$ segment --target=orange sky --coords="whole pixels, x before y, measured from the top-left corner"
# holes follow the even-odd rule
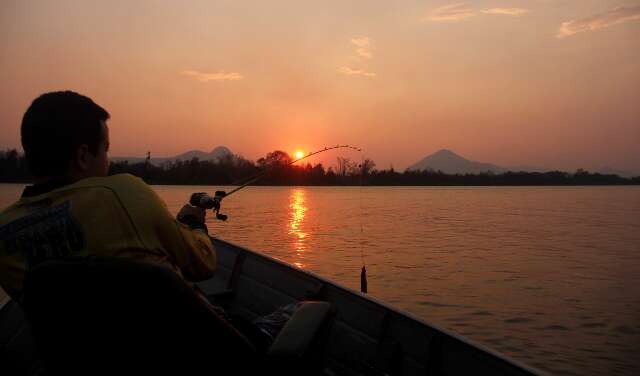
[[[44,91],[71,89],[89,96],[111,112],[112,155],[144,155],[148,149],[156,156],[169,156],[191,149],[209,150],[220,144],[253,160],[272,150],[312,149],[343,143],[359,145],[383,169],[392,164],[399,170],[439,149],[449,148],[471,159],[507,166],[530,165],[563,169],[612,167],[640,172],[640,1],[579,0],[423,1],[181,1],[46,1],[3,0],[0,4],[0,149],[19,146],[19,120],[32,99]]]

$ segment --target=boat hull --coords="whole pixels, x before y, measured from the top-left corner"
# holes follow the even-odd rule
[[[226,291],[231,298],[228,303],[228,309],[249,319],[269,313],[282,306],[295,301],[306,300],[319,300],[331,302],[336,311],[336,317],[329,334],[325,359],[325,370],[327,374],[349,375],[380,374],[403,375],[423,375],[427,374],[450,375],[473,374],[508,375],[532,375],[541,373],[482,346],[383,303],[371,297],[349,289],[312,273],[264,255],[216,238],[212,238],[218,257],[218,268],[213,278],[198,285],[207,293],[215,295]]]

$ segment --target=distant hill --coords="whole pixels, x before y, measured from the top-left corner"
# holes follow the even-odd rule
[[[476,174],[490,171],[496,173],[501,173],[507,171],[507,169],[489,163],[485,163],[468,160],[447,149],[443,149],[426,157],[414,164],[408,167],[407,170],[416,171],[428,170],[441,171],[448,174]]]
[[[194,158],[198,158],[200,160],[216,160],[227,155],[232,155],[231,150],[224,146],[217,146],[209,153],[198,150],[192,150],[181,154],[171,158],[175,160],[190,160]]]
[[[437,171],[441,171],[448,174],[474,174],[490,172],[497,173],[503,173],[508,171],[521,172],[548,172],[549,169],[531,166],[514,166],[504,167],[493,164],[474,161],[469,160],[457,154],[450,150],[443,149],[426,157],[414,164],[408,167],[407,170],[414,171],[430,170]]]
[[[180,160],[185,161],[197,158],[200,160],[212,160],[214,161],[227,155],[233,155],[230,149],[224,146],[217,146],[210,152],[206,152],[199,150],[193,150],[171,157],[153,157],[153,153],[150,162],[155,165],[161,165],[163,162]],[[112,157],[111,159],[116,162],[123,161],[127,161],[131,164],[145,162],[146,157]]]

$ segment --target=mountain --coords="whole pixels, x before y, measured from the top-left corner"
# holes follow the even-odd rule
[[[413,170],[417,171],[426,170],[441,171],[448,174],[476,174],[490,171],[494,173],[503,173],[508,171],[519,172],[546,172],[551,171],[546,168],[530,166],[513,166],[505,167],[499,166],[489,163],[478,162],[469,160],[462,157],[452,151],[443,149],[435,153],[424,158],[418,162],[408,167],[407,170]]]
[[[224,146],[217,146],[210,152],[206,152],[199,150],[193,150],[171,157],[160,157],[156,158],[152,156],[150,160],[151,164],[158,165],[168,161],[175,161],[180,160],[185,161],[197,158],[200,160],[217,160],[227,155],[233,155],[230,149]],[[145,162],[146,158],[144,157],[113,157],[112,160],[118,162],[123,161],[127,161],[130,163],[138,163]]]
[[[488,163],[477,162],[468,160],[447,149],[443,149],[424,158],[418,162],[408,167],[407,170],[428,170],[441,171],[450,174],[480,173],[490,171],[496,173],[500,173],[506,171],[504,168]]]
[[[208,153],[198,150],[192,150],[181,154],[169,159],[178,160],[190,160],[194,158],[198,158],[200,160],[216,160],[223,157],[227,155],[232,155],[232,153],[227,147],[223,146],[218,146]]]
[[[414,164],[408,167],[407,170],[417,170],[415,171],[428,170],[441,171],[448,174],[464,174],[468,173],[473,174],[481,173],[489,171],[496,173],[501,173],[507,171],[507,169],[493,164],[471,161],[464,158],[447,149],[443,149],[435,153],[426,157]]]

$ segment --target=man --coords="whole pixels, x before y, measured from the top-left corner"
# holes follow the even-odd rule
[[[215,269],[216,255],[204,224],[204,210],[186,204],[178,215],[179,221],[173,218],[162,201],[153,190],[140,179],[127,174],[108,176],[109,131],[106,122],[110,117],[107,111],[87,97],[71,91],[46,93],[35,99],[24,115],[21,127],[22,144],[29,167],[35,178],[35,185],[26,187],[20,199],[0,213],[0,285],[16,300],[20,299],[25,271],[47,258],[78,256],[114,256],[146,261],[168,266],[190,283],[208,279]]]

